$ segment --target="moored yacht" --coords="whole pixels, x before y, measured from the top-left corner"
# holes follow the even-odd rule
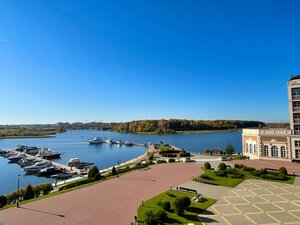
[[[131,142],[127,141],[123,144],[126,146],[132,146],[135,145]]]
[[[109,138],[105,140],[105,143],[109,144],[113,144],[113,140],[110,138]]]
[[[36,156],[44,159],[53,159],[60,158],[61,153],[59,152],[54,152],[47,148],[42,148],[38,153]]]
[[[42,169],[49,167],[53,164],[52,163],[47,161],[40,161],[42,162],[38,162],[31,166],[26,167],[25,166],[24,171],[29,172],[38,172]]]
[[[98,137],[96,137],[93,139],[87,141],[91,144],[100,144],[105,142],[102,138]]]
[[[39,148],[38,148],[34,146],[35,147],[26,147],[24,151],[26,154],[34,155],[38,154],[39,150]]]
[[[14,156],[12,156],[8,158],[10,164],[11,163],[17,163],[22,159],[26,157],[27,156],[23,153],[19,153],[21,154],[18,154]]]

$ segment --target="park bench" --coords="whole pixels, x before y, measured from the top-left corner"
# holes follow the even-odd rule
[[[197,191],[193,189],[186,188],[182,187],[179,187],[179,190],[185,192],[196,194],[197,194]]]
[[[214,181],[208,179],[204,179],[202,177],[199,181],[199,182],[212,185],[216,185],[214,182]]]
[[[272,172],[277,171],[279,171],[277,169],[269,168],[263,168],[267,171],[274,171]]]

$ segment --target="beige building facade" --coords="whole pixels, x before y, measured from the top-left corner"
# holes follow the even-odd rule
[[[290,129],[268,129],[264,128],[252,129],[243,129],[242,137],[242,141],[243,155],[248,156],[252,159],[264,159],[296,161],[300,160],[300,75],[291,78],[288,82],[289,111],[290,121]]]

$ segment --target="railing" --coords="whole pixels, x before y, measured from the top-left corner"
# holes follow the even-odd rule
[[[295,100],[299,100],[300,99],[300,95],[292,95],[292,99]]]
[[[300,112],[300,107],[293,107],[293,111],[296,112]]]
[[[292,121],[294,121],[294,123],[300,123],[300,118],[296,118]]]
[[[295,130],[294,133],[296,135],[300,135],[300,130]]]

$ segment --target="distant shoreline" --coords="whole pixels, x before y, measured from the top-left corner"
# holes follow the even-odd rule
[[[31,138],[53,138],[56,136],[52,135],[43,135],[41,136],[12,136],[0,137],[0,139],[16,139]]]
[[[216,133],[233,132],[240,132],[243,130],[239,129],[231,129],[227,130],[204,130],[186,131],[176,131],[173,133],[158,134],[154,132],[133,132],[135,133],[130,132],[126,132],[114,131],[112,129],[112,132],[128,134],[132,134],[149,135],[168,135],[185,134],[191,134],[208,133]]]

